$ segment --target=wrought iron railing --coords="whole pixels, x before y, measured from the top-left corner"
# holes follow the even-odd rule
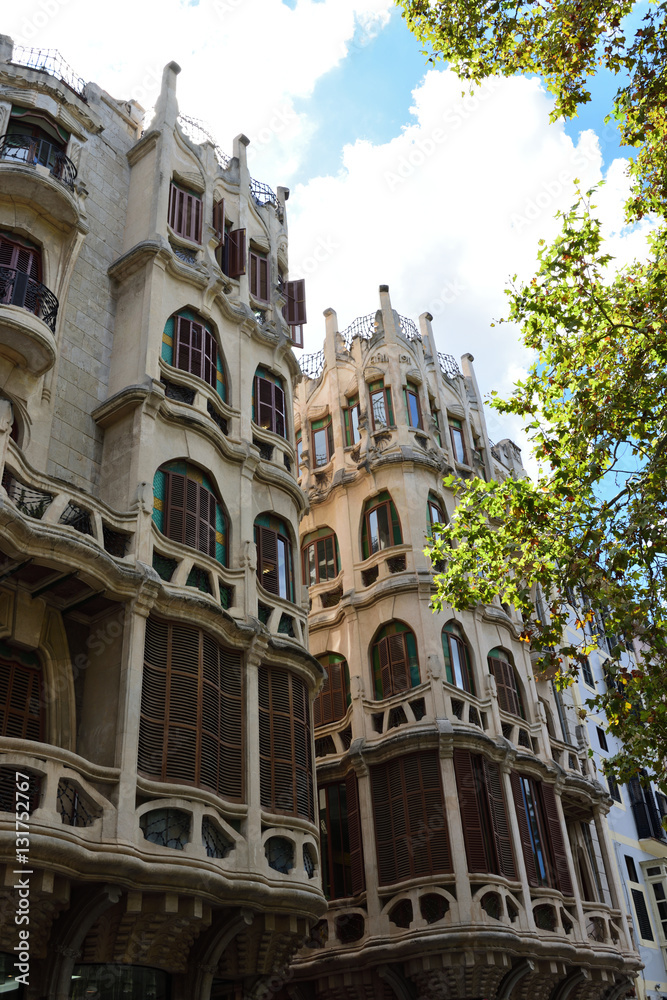
[[[68,156],[46,140],[26,135],[14,134],[6,134],[0,138],[0,159],[31,165],[40,164],[49,168],[53,177],[72,189],[77,175],[77,169]]]
[[[75,73],[65,61],[59,51],[55,49],[45,49],[14,45],[11,63],[46,72],[60,80],[81,97],[84,97],[85,81]]]
[[[277,197],[269,185],[251,178],[250,181],[250,188],[251,194],[256,203],[261,206],[268,203],[277,204]]]
[[[421,336],[416,325],[413,320],[399,315],[399,319],[402,335],[408,340],[412,341],[421,339]]]
[[[364,339],[371,339],[376,329],[376,312],[364,316],[358,317],[344,330],[340,332],[349,351],[354,336]]]
[[[441,371],[448,378],[454,379],[461,375],[460,369],[453,355],[438,353],[438,357]]]
[[[12,268],[0,267],[0,304],[10,304],[22,307],[38,316],[55,335],[55,329],[59,304],[57,298],[46,286],[32,278],[26,273]]]
[[[205,123],[198,119],[187,115],[179,114],[178,118],[178,122],[186,136],[198,145],[208,142],[214,147],[217,159],[219,164],[223,169],[227,169],[232,158],[226,153],[225,153],[209,131]]]
[[[299,363],[302,373],[307,377],[311,379],[317,379],[322,373],[324,365],[324,352],[320,351],[315,353],[299,357]]]

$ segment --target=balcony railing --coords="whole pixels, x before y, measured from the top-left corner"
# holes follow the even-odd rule
[[[83,78],[79,77],[65,61],[59,51],[55,49],[44,49],[15,45],[13,49],[12,63],[48,73],[65,83],[68,87],[85,100],[84,94],[85,84]]]
[[[0,159],[33,165],[39,164],[48,167],[53,177],[73,190],[74,184],[77,174],[77,169],[67,155],[45,140],[40,138],[17,134],[6,134],[0,138]]]
[[[12,268],[0,267],[0,304],[10,304],[24,308],[38,316],[55,335],[55,329],[59,304],[57,298],[46,286],[32,278],[26,273]]]

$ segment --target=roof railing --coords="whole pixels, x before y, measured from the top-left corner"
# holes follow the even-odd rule
[[[85,81],[77,75],[56,49],[45,49],[14,45],[11,63],[48,73],[61,81],[80,97],[84,98]]]

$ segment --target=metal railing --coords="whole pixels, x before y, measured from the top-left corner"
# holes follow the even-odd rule
[[[38,316],[55,335],[55,329],[59,304],[57,298],[46,286],[32,278],[24,272],[12,268],[0,267],[0,304],[11,304],[24,308]]]
[[[399,320],[402,334],[409,341],[421,340],[421,336],[416,325],[413,320],[399,315]]]
[[[462,374],[454,356],[442,353],[438,353],[438,357],[441,371],[447,377],[451,379],[455,379]]]
[[[221,147],[209,131],[205,123],[199,119],[179,113],[178,122],[186,136],[198,145],[208,142],[214,147],[218,163],[223,169],[227,169],[231,161],[231,157],[223,151]]]
[[[6,134],[0,138],[0,159],[31,165],[39,164],[48,167],[53,177],[73,190],[75,180],[77,176],[77,168],[67,155],[46,140],[26,135],[14,134]]]
[[[376,330],[376,312],[364,316],[358,317],[346,328],[340,334],[344,340],[348,351],[355,336],[363,339],[371,339]]]
[[[277,197],[269,185],[251,178],[250,181],[250,190],[253,198],[256,203],[261,206],[270,203],[277,204]]]
[[[59,51],[55,49],[45,49],[14,45],[11,63],[46,72],[57,78],[82,98],[84,97],[85,81],[75,73],[65,61]]]
[[[307,377],[311,379],[317,379],[322,373],[324,366],[324,352],[320,351],[315,353],[301,356],[299,359],[299,363],[302,373]]]

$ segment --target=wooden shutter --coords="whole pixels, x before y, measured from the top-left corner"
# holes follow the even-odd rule
[[[485,789],[489,805],[498,864],[498,873],[510,879],[517,879],[517,874],[511,836],[508,822],[500,770],[497,764],[482,757],[485,782]]]
[[[186,476],[172,472],[165,472],[165,501],[166,509],[164,513],[164,532],[166,536],[177,542],[185,542],[186,502]]]
[[[228,276],[236,278],[246,273],[246,267],[245,263],[246,253],[246,229],[230,230],[227,235],[228,253],[227,261],[228,263]]]
[[[250,267],[249,290],[251,295],[259,301],[269,302],[269,257],[251,250],[249,254]]]
[[[297,815],[312,820],[314,815],[311,739],[309,720],[308,694],[305,684],[287,670],[259,666],[260,754],[260,798],[262,806],[272,811]]]
[[[224,225],[225,219],[225,203],[223,199],[213,203],[213,211],[212,226],[218,240],[218,246],[224,245],[225,229]]]
[[[391,666],[389,654],[388,637],[383,637],[377,645],[381,678],[382,696],[384,698],[388,697],[393,693],[392,684]]]
[[[202,368],[201,377],[217,391],[217,344],[214,336],[208,329],[204,328],[203,335]]]
[[[146,622],[145,643],[138,748],[138,770],[147,776],[162,780],[165,757],[167,690],[167,671],[169,640],[167,624],[150,618]]]
[[[176,316],[176,340],[174,354],[177,367],[199,377],[203,377],[204,367],[203,361],[204,355],[204,343],[206,335],[211,336],[201,324],[181,316]]]
[[[289,326],[299,326],[306,323],[305,278],[286,282],[284,286],[284,293],[287,300],[283,310],[283,314]]]
[[[329,662],[326,667],[327,678],[314,704],[314,725],[318,726],[337,721],[345,715],[347,708],[347,697],[345,667],[345,661]]]
[[[194,242],[201,243],[202,211],[202,202],[201,197],[189,193],[179,188],[172,182],[170,189],[168,216],[169,223],[174,232]]]
[[[24,246],[5,237],[0,236],[0,266],[11,268],[26,274],[35,280],[41,280],[41,252],[37,249]]]
[[[483,833],[483,820],[478,797],[478,781],[471,753],[463,749],[454,749],[454,762],[460,811],[469,872],[490,872],[491,867],[487,858]]]
[[[257,566],[257,574],[260,582],[264,589],[274,594],[279,594],[278,581],[277,548],[277,533],[271,529],[261,526],[257,526],[258,553]]]
[[[274,426],[275,432],[284,438],[286,434],[285,405],[285,396],[283,390],[275,384],[274,389],[274,397],[275,401],[274,406],[275,421]]]
[[[255,420],[258,425],[267,429],[275,430],[274,393],[275,385],[270,381],[259,376],[255,376]]]
[[[573,896],[573,887],[568,865],[562,829],[559,817],[554,789],[543,781],[539,785],[546,821],[546,826],[549,832],[550,847],[555,871],[555,887],[567,896]]]
[[[405,637],[404,633],[387,636],[390,679],[390,687],[388,693],[393,694],[411,688],[409,665]]]
[[[499,707],[503,710],[516,716],[521,716],[520,707],[513,666],[508,661],[494,657],[489,657],[488,662],[490,671],[496,680]]]
[[[524,802],[520,776],[515,772],[511,772],[511,783],[524,859],[529,886],[538,886],[538,880],[533,849]]]
[[[187,545],[215,558],[216,554],[216,526],[217,502],[214,495],[202,485],[179,473],[165,472],[165,506],[164,533],[173,540]]]
[[[350,864],[352,883],[352,894],[356,895],[365,889],[365,872],[363,852],[363,845],[356,773],[350,770],[345,777],[348,836],[350,855]]]
[[[42,741],[44,736],[44,700],[42,695],[41,670],[17,662],[0,659],[0,735],[27,740]]]

